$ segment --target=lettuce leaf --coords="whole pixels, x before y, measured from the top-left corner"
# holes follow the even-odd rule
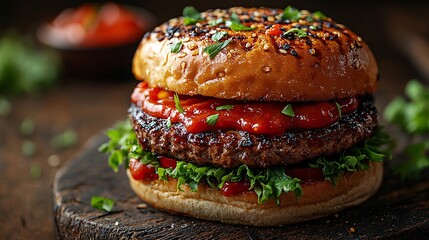
[[[168,168],[162,168],[155,155],[142,149],[139,144],[129,120],[119,123],[113,128],[107,131],[107,135],[110,140],[99,147],[99,151],[104,152],[109,154],[108,163],[116,173],[120,165],[124,164],[126,169],[130,158],[140,159],[145,164],[150,164],[154,166],[160,179],[167,181],[169,177],[177,179],[177,189],[183,192],[182,185],[188,185],[192,191],[197,191],[200,183],[206,183],[211,187],[220,190],[227,181],[238,182],[244,179],[248,180],[250,184],[249,190],[253,190],[258,197],[258,202],[263,203],[273,198],[279,205],[279,197],[282,193],[293,192],[298,197],[302,195],[302,188],[300,184],[300,180],[286,175],[284,167],[274,167],[266,169],[252,169],[245,165],[242,165],[235,169],[225,169],[220,167],[208,166],[198,166],[194,164],[183,161],[177,161],[176,168],[172,169]],[[319,157],[308,166],[312,167],[316,167],[321,169],[326,179],[335,185],[340,176],[346,172],[365,171],[369,166],[369,161],[379,162],[388,156],[381,147],[387,143],[387,136],[380,127],[375,133],[374,136],[352,149],[345,151],[338,156],[328,157]]]

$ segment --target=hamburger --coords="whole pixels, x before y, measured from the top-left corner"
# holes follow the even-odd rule
[[[183,9],[183,16],[169,20],[144,36],[133,58],[133,73],[140,82],[133,91],[128,112],[130,120],[108,131],[110,141],[99,149],[110,154],[108,163],[117,171],[119,165],[124,164],[132,189],[141,199],[157,209],[203,219],[235,224],[262,226],[276,226],[319,218],[363,202],[376,192],[381,183],[383,170],[382,161],[386,156],[382,146],[386,143],[386,136],[378,125],[377,111],[372,96],[378,85],[378,70],[374,56],[365,42],[351,30],[319,12],[301,11],[289,6],[285,9],[236,7],[198,12],[193,6]]]

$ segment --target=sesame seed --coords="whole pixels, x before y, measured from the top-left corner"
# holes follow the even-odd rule
[[[227,54],[227,58],[231,58],[232,56],[231,52],[228,52]]]
[[[287,54],[287,51],[283,49],[279,49],[279,52],[283,54]]]
[[[196,51],[195,49],[192,53],[192,56],[197,56],[199,53],[198,48]]]
[[[49,156],[47,160],[47,161],[49,165],[50,166],[52,167],[56,167],[60,165],[61,164],[61,160],[59,156],[55,154],[50,156]]]
[[[268,44],[264,44],[263,46],[263,50],[266,51],[270,50],[269,49],[269,45]]]
[[[180,35],[180,33],[179,32],[175,32],[173,35],[176,37],[179,37]]]
[[[182,71],[186,71],[185,70],[187,63],[184,61],[182,61],[181,64]]]
[[[247,42],[245,46],[246,48],[250,48],[252,46],[250,42]]]
[[[289,52],[294,56],[298,56],[298,53],[293,49]]]
[[[324,34],[321,32],[317,32],[317,37],[322,38]]]
[[[302,10],[299,12],[303,15],[307,15],[305,16],[310,15],[310,12],[307,10]]]
[[[268,16],[267,19],[269,22],[274,22],[275,20],[276,19],[272,16]]]
[[[191,43],[187,45],[188,49],[193,50],[194,50],[199,47],[193,42],[191,42]]]
[[[263,68],[262,66],[262,71],[266,73],[270,72],[271,70],[272,69],[268,66],[264,66]]]
[[[142,204],[139,204],[135,207],[138,209],[143,209],[148,208],[148,205],[144,203],[140,203]]]
[[[199,22],[195,24],[197,28],[198,27],[201,27],[202,26],[201,23],[200,24]]]
[[[362,38],[358,36],[357,39],[359,42],[362,42]]]
[[[183,58],[183,57],[187,56],[187,53],[183,51],[179,53],[178,56],[179,58]]]
[[[348,230],[352,233],[355,233],[356,232],[355,228],[352,227]]]
[[[311,48],[308,50],[310,54],[314,56],[316,53],[315,49]]]
[[[233,54],[236,53],[236,50],[232,49],[229,51]]]
[[[217,76],[221,78],[225,76],[225,72],[222,71],[218,73]]]
[[[183,42],[187,42],[191,39],[189,37],[185,37],[182,41]]]
[[[252,33],[252,37],[254,38],[257,37],[256,33]]]

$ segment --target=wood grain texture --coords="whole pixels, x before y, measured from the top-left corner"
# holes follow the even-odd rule
[[[97,147],[108,139],[100,135],[92,139],[75,159],[59,171],[55,179],[53,192],[56,233],[59,239],[330,239],[334,238],[349,239],[390,239],[395,238],[422,239],[429,234],[429,175],[426,171],[422,180],[413,182],[401,181],[393,175],[386,173],[382,187],[377,194],[361,205],[318,220],[281,227],[260,228],[229,225],[215,222],[199,220],[177,215],[173,215],[153,209],[149,206],[141,208],[143,203],[134,194],[129,186],[123,169],[117,175],[110,169],[107,163],[107,156],[98,152]],[[91,207],[90,200],[93,195],[99,195],[115,199],[116,205],[112,213],[105,213]]]

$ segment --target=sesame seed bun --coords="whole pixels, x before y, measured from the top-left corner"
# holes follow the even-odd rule
[[[172,19],[158,27],[144,37],[139,46],[133,61],[133,72],[136,78],[148,82],[151,87],[158,87],[187,95],[200,95],[220,98],[244,100],[291,101],[325,100],[335,98],[342,98],[374,92],[377,86],[378,69],[374,56],[365,42],[351,30],[329,18],[321,20],[304,18],[298,21],[281,20],[282,9],[236,7],[225,10],[211,10],[201,13],[203,20],[193,25],[185,26],[183,17]],[[223,23],[214,26],[208,23],[217,19],[230,20],[233,12],[237,14],[242,24],[256,29],[247,31],[233,31]],[[217,32],[228,33],[217,42],[231,41],[212,59],[204,50],[207,46],[218,43],[211,38]],[[279,35],[268,35],[269,29],[277,23],[283,33]],[[305,37],[292,33],[284,34],[293,27],[305,32]],[[179,52],[171,52],[171,45],[180,41],[182,45]],[[309,11],[300,11],[305,15]]]
[[[305,221],[322,217],[361,203],[367,199],[378,189],[382,181],[383,167],[382,163],[371,163],[369,170],[344,174],[338,181],[336,187],[327,181],[319,181],[302,184],[303,194],[300,198],[291,193],[280,195],[280,203],[278,207],[273,200],[263,204],[258,204],[256,193],[251,192],[229,197],[223,196],[219,190],[200,184],[197,192],[191,192],[188,186],[183,185],[183,192],[176,189],[177,179],[171,179],[167,182],[156,180],[149,182],[137,181],[132,178],[129,169],[127,172],[132,189],[141,199],[156,208],[198,218],[234,224],[261,226],[276,226]]]

